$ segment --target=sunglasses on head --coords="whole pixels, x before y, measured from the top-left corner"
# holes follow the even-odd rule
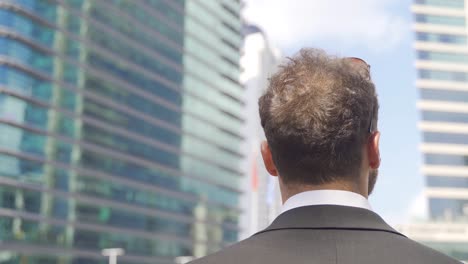
[[[352,66],[355,67],[360,67],[357,69],[361,72],[362,70],[365,77],[366,76],[367,79],[370,80],[370,69],[371,67],[367,62],[360,58],[354,57],[346,57],[345,60],[350,61]],[[374,132],[373,131],[373,124],[374,110],[374,106],[372,106],[371,115],[368,131],[370,133]]]
[[[346,57],[345,60],[350,61],[352,66],[357,68],[359,70],[363,70],[364,75],[370,80],[370,70],[371,66],[364,60],[360,58],[354,57]]]

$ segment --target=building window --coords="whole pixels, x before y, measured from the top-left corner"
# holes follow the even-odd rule
[[[466,23],[465,19],[464,17],[446,16],[431,15],[423,14],[416,14],[415,17],[416,22],[440,25],[454,26],[465,27]]]
[[[443,101],[458,102],[468,102],[468,92],[462,91],[443,90],[435,89],[421,89],[420,91],[422,99],[431,100]]]
[[[415,0],[416,5],[417,4],[438,6],[440,7],[459,8],[464,8],[464,0]]]
[[[468,166],[468,156],[460,155],[437,154],[428,153],[429,154],[425,154],[425,160],[426,164],[433,165],[440,165],[459,166]]]
[[[458,188],[468,188],[468,178],[466,177],[460,177],[440,176],[427,176],[426,180],[429,187],[437,187]]]
[[[416,34],[416,38],[418,41],[435,42],[440,43],[461,44],[466,44],[468,39],[464,36],[453,35],[443,34],[437,34],[422,32],[417,32]]]

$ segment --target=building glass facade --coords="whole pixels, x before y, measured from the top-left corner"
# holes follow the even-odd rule
[[[126,254],[119,258],[119,263],[172,263],[176,256],[202,256],[238,240],[239,227],[240,163],[243,157],[239,148],[244,139],[240,132],[242,124],[243,90],[239,82],[239,50],[242,40],[239,2],[230,0],[205,1],[191,0],[0,0],[0,242],[0,263],[108,263],[99,251],[105,248],[125,248]]]
[[[468,47],[466,41],[467,36],[466,9],[464,0],[416,0],[413,9],[415,16],[416,42],[416,64],[418,71],[418,78],[417,85],[420,91],[421,127],[424,141],[421,147],[424,157],[424,164],[423,168],[426,178],[427,192],[429,200],[429,213],[432,220],[443,221],[468,222],[468,154],[466,150],[468,146],[468,120],[468,69]]]

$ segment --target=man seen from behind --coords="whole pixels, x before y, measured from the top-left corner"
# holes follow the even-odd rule
[[[268,228],[239,243],[210,256],[191,262],[195,264],[376,264],[454,264],[459,262],[407,238],[393,229],[372,210],[367,200],[375,185],[380,164],[379,142],[380,134],[377,128],[379,107],[375,87],[370,76],[370,66],[359,58],[341,58],[328,55],[321,50],[304,49],[283,64],[277,73],[272,76],[266,92],[258,101],[261,121],[267,140],[260,146],[266,170],[273,176],[278,176],[283,202],[283,211]]]

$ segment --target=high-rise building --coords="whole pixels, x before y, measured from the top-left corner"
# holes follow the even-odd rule
[[[416,84],[419,91],[420,99],[418,104],[421,114],[421,120],[419,125],[423,138],[421,149],[424,159],[422,169],[426,182],[426,193],[429,207],[429,223],[404,228],[410,236],[417,234],[413,237],[459,259],[468,260],[468,240],[461,240],[452,235],[451,230],[467,230],[463,226],[468,225],[468,45],[467,41],[468,31],[468,7],[465,0],[415,0],[412,9],[415,18],[414,25],[415,35],[416,65],[418,76]]]
[[[245,138],[241,135],[244,88],[239,83],[239,62],[242,40],[240,15],[241,3],[237,0],[14,0],[0,0],[0,263],[58,263],[62,264],[107,263],[100,250],[107,248],[123,248],[126,254],[118,258],[120,263],[173,263],[176,256],[202,256],[238,240],[243,155],[240,147]]]
[[[416,40],[415,47],[417,51],[416,66],[418,73],[417,86],[420,92],[420,100],[418,104],[422,119],[419,125],[423,135],[423,141],[421,148],[424,158],[423,172],[426,178],[427,188],[427,195],[429,199],[429,214],[431,219],[438,220],[468,221],[468,55],[466,9],[464,0],[417,0],[413,8],[415,19]]]
[[[242,219],[242,230],[241,237],[245,238],[267,227],[279,213],[281,206],[280,194],[277,179],[269,175],[264,166],[260,151],[260,144],[265,138],[264,132],[261,126],[258,107],[258,99],[265,91],[268,85],[268,78],[274,73],[281,59],[281,52],[268,39],[263,31],[258,27],[254,25],[245,25],[243,29],[245,37],[242,51],[241,66],[242,70],[241,81],[245,86],[246,92],[246,115],[245,132],[247,140],[244,148],[246,156],[246,161],[244,164],[244,169],[246,176],[243,186],[246,191],[242,202],[245,208],[245,213]]]

